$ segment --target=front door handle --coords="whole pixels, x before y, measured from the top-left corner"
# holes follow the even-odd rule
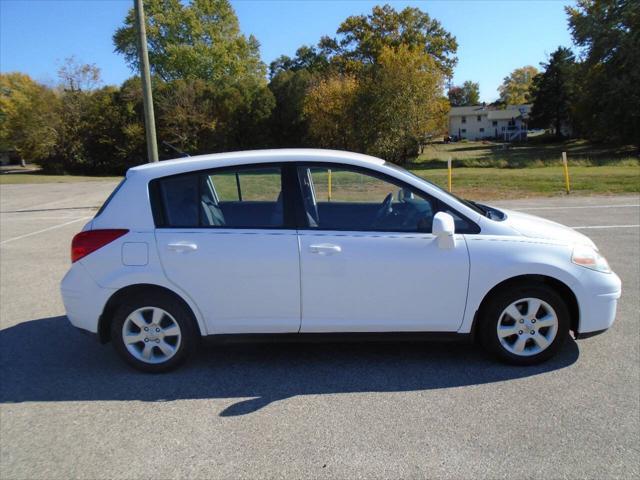
[[[323,255],[328,255],[340,253],[342,250],[339,245],[329,244],[318,244],[309,246],[309,251],[316,254]]]
[[[186,253],[198,250],[197,244],[188,242],[178,242],[169,244],[168,244],[167,248],[171,251],[179,253]]]

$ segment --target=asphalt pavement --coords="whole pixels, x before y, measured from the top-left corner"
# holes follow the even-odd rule
[[[125,478],[425,478],[638,478],[640,474],[640,197],[636,195],[601,197],[561,197],[495,202],[579,228],[596,242],[624,283],[615,326],[604,335],[567,344],[559,356],[542,365],[525,368],[498,364],[473,345],[428,343],[404,344],[271,344],[210,346],[170,375],[148,375],[131,370],[117,358],[110,345],[100,345],[68,325],[57,287],[69,264],[69,242],[116,184],[107,182],[0,186],[0,479]]]

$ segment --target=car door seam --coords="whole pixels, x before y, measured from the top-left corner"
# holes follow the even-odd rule
[[[298,252],[298,256],[299,288],[299,326],[297,334],[301,332],[302,323],[303,315],[303,295],[302,264],[301,243],[300,232],[296,228],[296,235]]]

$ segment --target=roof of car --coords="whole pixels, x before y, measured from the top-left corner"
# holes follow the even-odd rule
[[[288,162],[299,161],[342,161],[351,164],[383,165],[385,161],[378,158],[362,154],[344,151],[320,149],[267,149],[261,150],[243,151],[201,155],[181,158],[146,164],[131,168],[127,174],[143,174],[148,177],[158,177],[182,173],[196,170],[239,165],[247,163]]]

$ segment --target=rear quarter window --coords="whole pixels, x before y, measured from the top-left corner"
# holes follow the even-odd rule
[[[156,193],[155,197],[160,197],[161,202],[164,212],[164,222],[167,226],[195,228],[199,226],[198,176],[194,174],[163,178],[155,184]]]
[[[97,212],[94,217],[95,218],[102,214],[117,193],[125,183],[126,181],[126,176],[115,188],[107,198]]]

